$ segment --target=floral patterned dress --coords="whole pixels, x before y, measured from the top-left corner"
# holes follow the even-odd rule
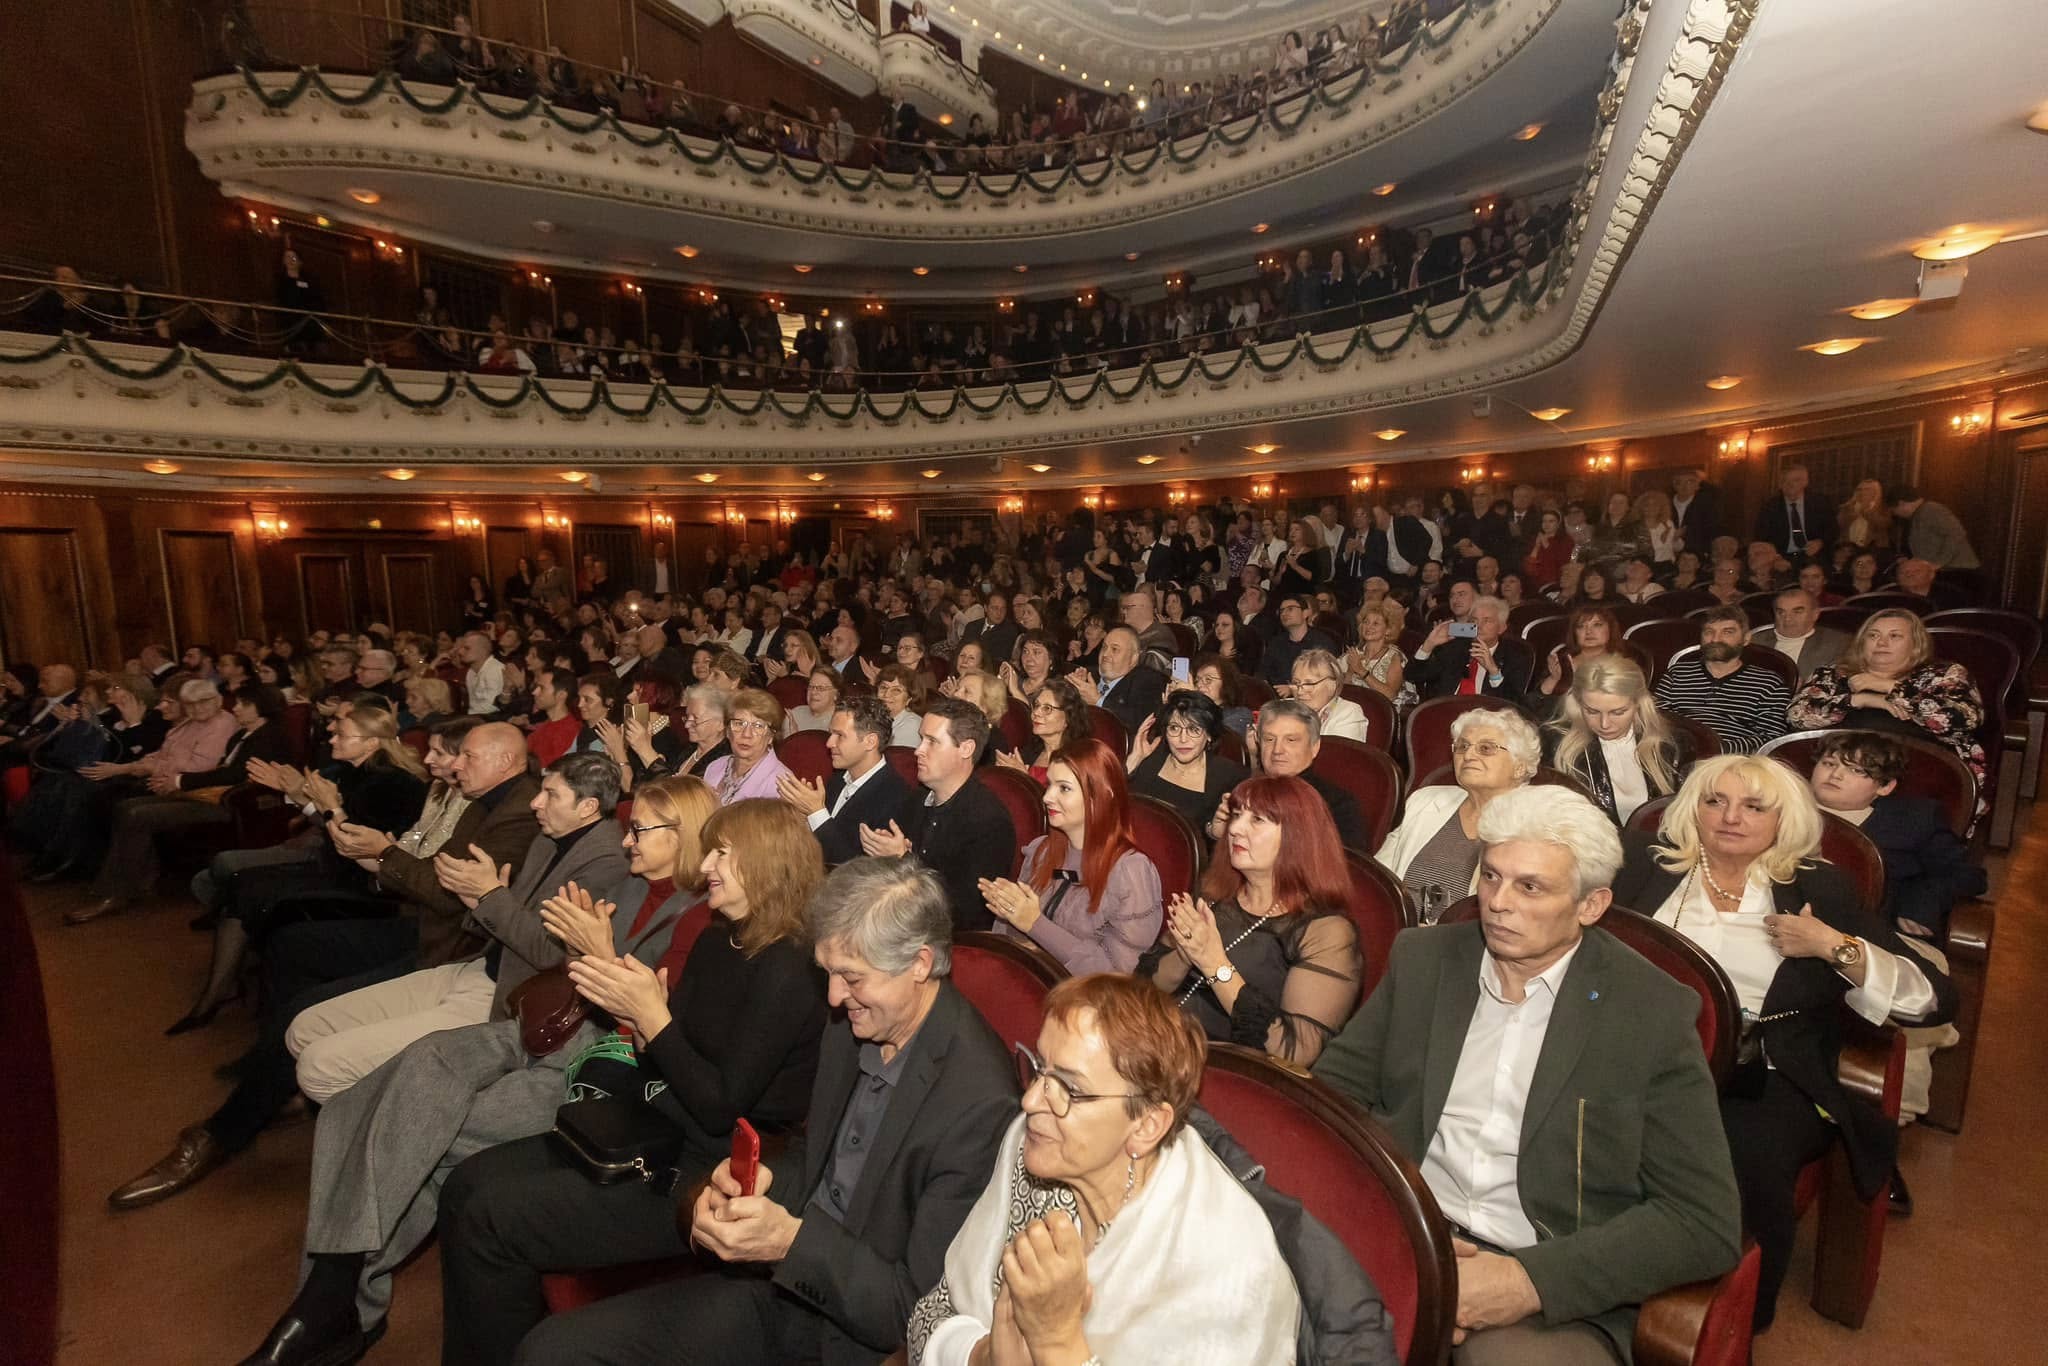
[[[1989,810],[1987,757],[1977,732],[1985,718],[1985,709],[1975,681],[1963,665],[1929,662],[1918,666],[1895,683],[1888,697],[1903,703],[1917,732],[1951,749],[1977,777],[1978,793],[1976,810],[1979,820]],[[1869,717],[1874,729],[1904,729],[1890,711],[1852,708],[1850,678],[1833,665],[1820,668],[1795,694],[1786,714],[1794,728],[1817,729],[1853,724]]]

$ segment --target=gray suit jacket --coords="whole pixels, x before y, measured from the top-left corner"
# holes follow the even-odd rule
[[[628,910],[627,901],[608,895],[630,919],[645,894],[645,884],[629,878],[626,858],[613,830],[597,828],[582,837],[540,885],[556,850],[554,841],[545,835],[536,835],[510,885],[485,895],[464,920],[464,930],[493,938],[508,950],[501,956],[491,1018],[506,1018],[506,999],[514,989],[537,972],[566,961],[564,946],[542,927],[539,907],[571,880],[597,895],[629,881],[641,889]],[[610,817],[600,817],[601,825],[612,825]]]
[[[1811,637],[1803,647],[1796,662],[1799,670],[1799,682],[1803,685],[1819,668],[1834,665],[1851,642],[1850,634],[1831,628],[1816,626]],[[1752,638],[1752,644],[1775,650],[1777,635],[1775,627],[1765,627],[1754,631]]]
[[[1910,555],[1929,561],[1942,569],[1974,570],[1980,568],[1980,562],[1970,543],[1966,528],[1951,510],[1942,504],[1927,499],[1911,517],[1905,539]]]
[[[1714,1084],[1694,1027],[1699,1002],[1693,992],[1596,926],[1587,930],[1563,980],[1528,1092],[1517,1160],[1519,1198],[1539,1241],[1514,1251],[1540,1296],[1545,1324],[1586,1321],[1607,1335],[1625,1361],[1630,1360],[1635,1308],[1643,1299],[1672,1287],[1718,1276],[1734,1265],[1739,1253],[1739,1200]],[[1315,1076],[1362,1104],[1387,1127],[1404,1153],[1420,1165],[1437,1131],[1478,1001],[1483,936],[1477,922],[1408,930],[1395,939],[1386,974],[1365,1005],[1316,1060]]]

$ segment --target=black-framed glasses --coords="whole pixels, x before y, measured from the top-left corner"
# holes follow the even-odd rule
[[[1014,1045],[1022,1091],[1027,1094],[1034,1084],[1042,1085],[1047,1108],[1057,1118],[1067,1118],[1074,1104],[1107,1099],[1135,1099],[1135,1093],[1106,1093],[1098,1094],[1078,1092],[1049,1071],[1043,1059],[1026,1044],[1019,1042]]]
[[[659,830],[669,830],[681,828],[679,823],[671,823],[644,825],[636,823],[629,823],[626,830],[637,842],[647,833]]]

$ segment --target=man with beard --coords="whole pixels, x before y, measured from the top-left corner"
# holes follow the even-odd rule
[[[1787,685],[1776,673],[1743,664],[1742,654],[1750,635],[1747,617],[1739,607],[1720,607],[1701,616],[1701,644],[1697,653],[1674,658],[1655,687],[1657,705],[1703,723],[1715,732],[1725,752],[1753,753],[1766,742],[1788,730],[1786,714],[1791,698]]]

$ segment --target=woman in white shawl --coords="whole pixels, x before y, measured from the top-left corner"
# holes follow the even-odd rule
[[[1198,1025],[1149,982],[1123,975],[1101,974],[1062,981],[1048,996],[1037,1051],[1018,1045],[1024,1110],[1006,1135],[995,1174],[947,1252],[944,1278],[916,1307],[909,1326],[910,1360],[921,1366],[1081,1366],[1096,1360],[1124,1366],[1278,1366],[1295,1361],[1299,1293],[1260,1206],[1184,1121],[1199,1091],[1207,1045]]]

